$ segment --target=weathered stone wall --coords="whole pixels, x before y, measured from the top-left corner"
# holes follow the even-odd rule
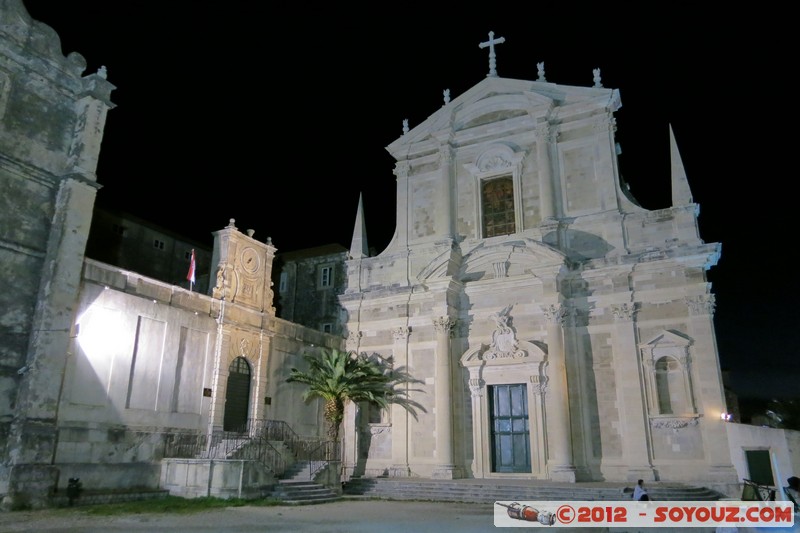
[[[252,367],[248,418],[282,420],[301,436],[319,437],[325,433],[320,401],[303,402],[303,385],[285,383],[291,367],[302,365],[302,355],[315,346],[341,347],[341,339],[278,319],[246,306],[224,302],[99,262],[86,260],[80,296],[59,409],[56,467],[62,472],[57,487],[64,491],[68,477],[78,476],[91,490],[129,488],[158,488],[159,462],[169,451],[168,443],[174,436],[190,434],[201,437],[223,429],[227,369],[234,358],[244,356]]]
[[[57,34],[49,27],[31,19],[19,0],[1,0],[0,5],[0,189],[4,191],[0,200],[0,263],[3,267],[0,295],[0,407],[0,493],[5,505],[38,504],[52,487],[57,473],[51,465],[55,455],[57,406],[79,286],[82,263],[97,186],[95,174],[107,111],[113,107],[109,97],[114,87],[105,78],[105,71],[83,76],[87,61],[76,52],[64,58]],[[29,488],[34,488],[30,495],[22,493]]]

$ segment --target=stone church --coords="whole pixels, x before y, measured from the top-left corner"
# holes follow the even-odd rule
[[[415,409],[394,405],[383,411],[351,406],[345,421],[337,482],[356,476],[627,481],[639,479],[694,483],[725,490],[747,475],[746,451],[778,451],[782,473],[800,472],[791,448],[800,448],[799,435],[764,435],[721,420],[726,408],[713,322],[714,299],[706,273],[718,260],[721,245],[700,239],[698,215],[674,136],[670,135],[672,208],[644,210],[629,193],[617,166],[614,113],[622,106],[618,90],[603,87],[598,69],[592,87],[566,86],[546,81],[542,63],[535,81],[502,78],[494,67],[494,37],[489,33],[489,75],[415,126],[387,147],[396,160],[397,216],[395,235],[385,251],[371,256],[360,201],[351,246],[342,264],[312,262],[338,294],[341,320],[327,307],[319,331],[276,316],[272,272],[276,248],[237,228],[233,219],[214,234],[208,294],[201,294],[83,256],[98,188],[96,170],[106,115],[114,106],[105,69],[84,76],[87,61],[75,52],[64,58],[55,30],[30,18],[19,0],[0,0],[0,284],[0,495],[4,507],[47,505],[73,475],[94,489],[183,487],[183,495],[255,494],[264,482],[263,473],[225,471],[237,483],[212,494],[211,468],[190,464],[170,443],[234,432],[255,439],[253,428],[267,420],[284,422],[309,439],[325,434],[321,406],[302,402],[302,388],[285,380],[309,349],[323,345],[378,356],[413,377],[406,392]],[[242,459],[227,466],[244,469]]]
[[[494,67],[494,39],[490,33],[490,70],[484,80],[445,104],[386,148],[396,160],[397,227],[389,246],[375,258],[366,256],[366,238],[357,222],[348,268],[348,287],[340,300],[347,313],[348,349],[379,354],[421,381],[409,394],[422,407],[415,414],[397,407],[370,423],[352,418],[351,446],[345,458],[348,472],[357,475],[500,478],[513,477],[554,480],[663,480],[711,483],[736,482],[721,416],[726,409],[713,322],[714,297],[706,273],[719,260],[720,244],[703,242],[698,232],[698,215],[674,136],[670,133],[672,207],[653,211],[642,208],[630,193],[618,169],[614,114],[621,106],[619,91],[603,87],[598,68],[592,87],[564,86],[546,81],[542,62],[535,81],[499,77]]]

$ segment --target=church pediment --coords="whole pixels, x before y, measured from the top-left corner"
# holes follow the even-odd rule
[[[541,109],[540,114],[545,115],[553,103],[550,99],[533,93],[525,94],[492,94],[458,108],[454,114],[453,123],[453,130],[457,131],[514,118],[528,116],[532,114],[537,107]]]
[[[474,281],[492,279],[497,279],[528,275],[552,274],[562,268],[566,260],[564,255],[547,245],[528,239],[515,239],[488,245],[485,241],[466,253],[463,258],[458,276],[461,281]]]
[[[386,149],[399,160],[407,158],[411,146],[411,152],[433,150],[441,143],[436,139],[446,134],[521,117],[546,117],[557,111],[558,107],[584,104],[594,106],[609,107],[613,110],[619,107],[618,95],[614,90],[604,88],[564,86],[556,84],[495,77],[487,77],[450,102],[447,98],[442,107],[434,112],[425,120],[407,131]]]

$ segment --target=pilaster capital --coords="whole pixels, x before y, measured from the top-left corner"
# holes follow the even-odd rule
[[[355,351],[359,345],[362,335],[362,331],[350,331],[346,340],[346,346],[349,351]]]
[[[406,161],[398,161],[395,165],[394,172],[395,176],[399,178],[407,178],[410,168],[410,164]]]
[[[562,304],[552,304],[548,306],[542,306],[541,308],[545,316],[546,322],[550,325],[563,325],[567,314],[567,310]]]
[[[629,322],[633,320],[638,309],[638,306],[634,303],[623,303],[621,304],[617,304],[611,305],[611,310],[615,320],[619,322]]]
[[[457,320],[451,317],[447,316],[442,316],[433,318],[433,325],[437,333],[445,333],[450,334],[452,331],[457,321]]]
[[[403,326],[392,329],[392,335],[395,341],[402,341],[407,339],[411,332],[411,328],[406,326]]]
[[[469,381],[469,386],[472,397],[479,397],[483,396],[485,389],[485,380],[478,378],[470,378]]]
[[[532,384],[531,389],[534,395],[542,395],[546,393],[548,382],[547,376],[531,375],[530,380]]]
[[[452,148],[447,144],[441,146],[439,154],[440,160],[441,165],[449,165],[454,159],[454,154]]]

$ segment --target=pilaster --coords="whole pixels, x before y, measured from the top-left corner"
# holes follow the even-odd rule
[[[613,348],[615,379],[620,436],[622,445],[622,463],[628,466],[627,480],[634,481],[640,479],[651,481],[655,480],[655,474],[649,459],[649,451],[648,418],[644,403],[646,395],[639,363],[635,326],[636,305],[630,302],[610,307],[614,317],[614,339]]]
[[[451,344],[450,339],[452,330],[456,323],[454,318],[447,316],[439,316],[432,321],[436,333],[435,394],[436,466],[431,477],[441,479],[455,479],[460,477],[460,473],[454,463],[453,456],[452,381],[450,355]]]
[[[709,481],[721,484],[738,482],[738,476],[731,463],[730,458],[725,421],[721,420],[720,414],[727,411],[716,342],[713,320],[713,314],[715,306],[715,298],[713,294],[705,294],[686,298],[689,317],[690,336],[695,340],[691,347],[691,359],[697,385],[693,390],[698,396],[696,400],[700,412],[704,415],[700,419],[703,436],[704,454],[709,465]]]
[[[409,413],[403,406],[396,404],[391,404],[392,456],[392,465],[390,469],[390,475],[394,477],[410,477],[410,469],[408,459]],[[408,365],[408,339],[412,329],[407,326],[393,328],[392,333],[394,341],[393,348],[393,359],[395,363],[395,368],[405,370]],[[408,389],[408,384],[404,384],[405,388]]]
[[[547,420],[547,461],[549,479],[559,481],[576,482],[575,468],[572,462],[572,444],[569,423],[569,403],[562,327],[567,310],[561,305],[551,305],[543,309],[547,324],[548,351],[547,355],[548,377],[548,390],[545,397]]]

